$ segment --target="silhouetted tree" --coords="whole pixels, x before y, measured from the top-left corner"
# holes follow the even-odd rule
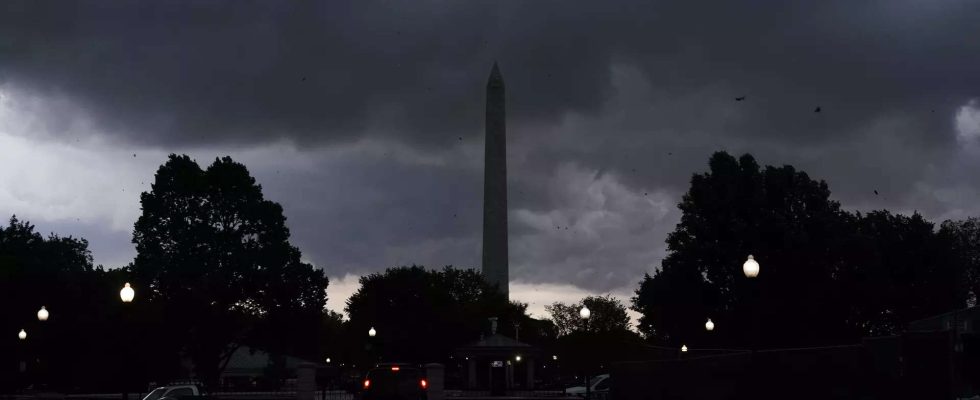
[[[559,336],[565,336],[577,331],[591,331],[595,332],[614,331],[623,331],[631,329],[631,324],[626,308],[619,300],[607,295],[608,296],[588,296],[578,303],[568,304],[557,302],[545,307],[546,311],[551,315],[551,319],[555,325]],[[591,317],[587,320],[581,318],[580,311],[584,305],[591,311]]]
[[[748,154],[737,160],[725,153],[715,153],[709,162],[710,172],[693,176],[690,189],[679,206],[684,214],[675,231],[668,236],[668,254],[658,272],[643,279],[631,307],[642,314],[639,329],[652,338],[666,341],[676,346],[681,343],[780,346],[853,342],[862,335],[895,333],[911,321],[961,305],[965,295],[957,281],[962,276],[952,240],[935,232],[932,225],[917,214],[909,217],[882,212],[852,214],[842,211],[824,182],[811,180],[807,175],[789,166],[760,168]],[[753,280],[743,276],[742,263],[752,253],[762,266],[759,276]],[[716,323],[716,331],[709,333],[703,327],[708,317]]]
[[[939,235],[946,240],[949,240],[954,250],[955,257],[954,261],[963,275],[963,282],[969,304],[975,305],[980,294],[980,220],[976,216],[960,221],[946,221],[941,224]]]
[[[725,153],[715,153],[709,161],[710,172],[693,176],[690,189],[679,205],[683,214],[680,223],[667,239],[668,253],[659,272],[643,281],[633,301],[633,308],[642,314],[640,328],[645,334],[677,345],[705,338],[704,323],[710,317],[718,325],[711,340],[744,343],[751,341],[773,344],[797,344],[839,340],[848,334],[844,326],[844,305],[836,299],[831,271],[841,263],[834,251],[840,234],[846,230],[846,219],[837,202],[830,200],[826,183],[814,180],[790,166],[761,168],[750,155],[744,155],[738,160]],[[762,264],[762,271],[756,280],[745,279],[741,265],[750,253]]]
[[[856,228],[850,242],[844,249],[847,266],[836,271],[839,291],[837,295],[851,304],[848,320],[862,333],[875,336],[898,333],[911,321],[944,312],[963,305],[966,298],[966,285],[963,279],[964,273],[952,237],[945,233],[937,233],[932,223],[925,220],[918,213],[911,216],[896,215],[885,211],[875,211],[863,215],[858,212],[853,219]]]
[[[244,166],[227,157],[218,159],[205,171],[187,156],[172,155],[157,171],[151,191],[141,194],[142,214],[136,223],[133,236],[138,254],[131,268],[137,288],[152,302],[161,304],[169,332],[183,347],[194,363],[196,374],[207,382],[214,382],[230,356],[240,344],[250,344],[274,353],[279,352],[316,354],[317,325],[326,300],[327,279],[321,271],[301,261],[300,251],[289,243],[289,233],[280,205],[263,198],[261,189]]]
[[[474,270],[448,267],[438,271],[414,266],[391,268],[382,273],[377,273],[361,277],[359,290],[350,297],[346,307],[351,333],[349,345],[364,349],[373,357],[388,361],[423,362],[446,360],[456,347],[478,339],[487,329],[487,317],[498,317],[501,330],[512,329],[515,321],[519,321],[521,340],[526,341],[540,335],[534,331],[535,324],[524,314],[526,305],[511,303],[497,291],[487,284],[480,273]],[[377,332],[376,338],[368,338],[368,331],[373,326]]]
[[[324,309],[321,315],[318,336],[319,353],[315,359],[322,361],[329,357],[334,365],[338,365],[342,362],[349,359],[351,354],[349,347],[346,342],[348,328],[347,323],[341,314],[333,311]]]
[[[0,226],[0,303],[0,331],[9,332],[9,340],[0,340],[0,389],[9,389],[30,384],[49,386],[56,389],[77,388],[91,390],[118,390],[124,367],[129,374],[137,378],[151,367],[163,371],[168,366],[166,360],[159,352],[167,350],[159,346],[148,348],[139,354],[130,356],[127,364],[119,362],[125,354],[119,344],[128,338],[130,324],[121,318],[122,306],[117,294],[122,285],[122,270],[108,270],[93,266],[87,240],[53,235],[42,237],[31,224],[13,217],[6,226]],[[51,313],[47,322],[37,321],[36,313],[42,305]],[[18,341],[14,335],[21,329],[25,329],[29,335],[27,341]],[[155,365],[145,365],[143,356],[157,359]],[[27,370],[19,372],[21,361]]]
[[[642,341],[639,335],[631,330],[631,324],[626,307],[619,300],[608,296],[589,296],[576,303],[568,304],[557,302],[546,307],[559,335],[556,342],[554,352],[560,355],[563,367],[570,372],[592,374],[600,373],[614,361],[630,360],[643,356]],[[589,308],[591,315],[588,320],[581,319],[580,310],[584,305]]]

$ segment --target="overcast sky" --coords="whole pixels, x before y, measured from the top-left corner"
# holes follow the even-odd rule
[[[588,293],[609,293],[626,298],[645,272],[653,272],[664,255],[664,239],[680,219],[676,206],[693,173],[705,171],[711,152],[752,153],[763,164],[791,164],[826,182],[845,209],[918,211],[934,221],[980,214],[980,2],[972,0],[805,1],[325,1],[91,1],[0,1],[0,214],[27,218],[42,231],[88,238],[97,263],[116,268],[132,261],[131,231],[140,212],[138,198],[169,153],[189,153],[204,166],[226,154],[246,164],[262,186],[266,197],[283,205],[295,246],[332,278],[329,307],[340,310],[360,275],[403,264],[480,266],[484,87],[493,61],[498,60],[507,85],[512,297],[531,303],[532,312],[553,300],[575,300]]]

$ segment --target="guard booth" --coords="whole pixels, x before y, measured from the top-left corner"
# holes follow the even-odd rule
[[[478,341],[459,348],[455,351],[455,356],[464,361],[465,367],[466,390],[489,390],[491,395],[498,396],[504,396],[508,391],[521,390],[534,390],[535,372],[540,356],[540,351],[532,346],[496,332],[496,318],[491,318],[491,326],[490,335],[482,338]]]

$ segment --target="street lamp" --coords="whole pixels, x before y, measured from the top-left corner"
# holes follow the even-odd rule
[[[331,358],[327,357],[325,360],[326,363],[329,364],[331,363]]]
[[[134,290],[128,282],[123,285],[125,286],[120,290],[120,298],[124,303],[128,303],[132,302],[135,296]]]
[[[27,334],[25,330],[23,329],[21,329],[18,334],[18,338],[21,340],[26,340],[27,336]]]
[[[521,362],[522,358],[522,356],[521,355],[517,355],[515,358],[516,363],[517,362]]]
[[[47,321],[49,317],[49,313],[43,305],[37,313],[37,317],[39,321]]]
[[[705,324],[705,329],[710,332],[711,330],[712,332],[715,326],[715,325],[711,319],[709,318]]]
[[[588,321],[591,316],[591,311],[584,304],[580,310],[579,315],[586,323],[586,331],[588,331]],[[585,374],[585,378],[586,400],[591,400],[591,390],[590,374],[586,369]]]
[[[368,332],[369,337],[375,337],[377,334],[377,330],[376,332],[375,328],[371,327]]]
[[[758,263],[751,254],[747,258],[747,259],[743,265],[743,271],[744,275],[748,278],[753,278],[757,277],[759,273],[760,267]]]
[[[688,347],[686,345],[682,345],[681,350],[681,352],[688,352]]]
[[[558,360],[558,356],[557,355],[553,355],[553,360],[556,361]]]

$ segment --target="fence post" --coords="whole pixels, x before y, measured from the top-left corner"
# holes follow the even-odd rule
[[[445,369],[443,365],[438,363],[426,364],[426,378],[428,383],[427,396],[427,400],[445,400],[444,368]]]
[[[315,376],[316,374],[316,365],[308,362],[302,362],[297,367],[297,373],[296,396],[296,400],[315,400],[316,384]]]

